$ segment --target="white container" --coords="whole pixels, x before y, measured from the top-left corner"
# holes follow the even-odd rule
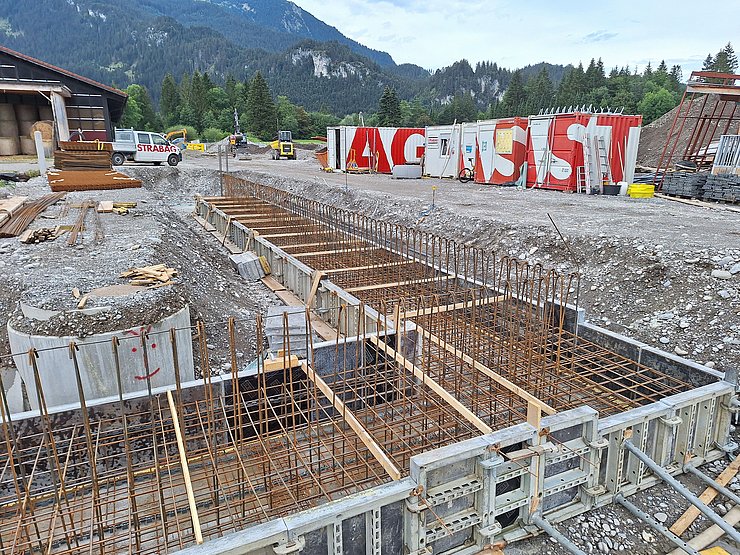
[[[625,181],[621,181],[617,183],[620,188],[619,193],[620,196],[626,196],[629,184]]]

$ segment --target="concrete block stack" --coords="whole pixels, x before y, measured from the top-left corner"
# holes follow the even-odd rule
[[[702,198],[704,185],[707,179],[707,173],[674,172],[666,174],[661,189],[661,193],[687,198]]]
[[[703,197],[705,200],[724,201],[722,202],[736,203],[740,202],[740,176],[734,175],[709,175],[703,188]]]

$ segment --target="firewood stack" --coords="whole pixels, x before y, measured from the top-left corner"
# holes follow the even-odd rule
[[[150,266],[131,268],[119,276],[120,278],[129,279],[129,285],[136,286],[140,286],[154,288],[172,284],[172,279],[178,275],[177,269],[169,268],[163,264]]]

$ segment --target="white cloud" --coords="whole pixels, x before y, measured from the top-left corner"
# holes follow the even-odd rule
[[[649,60],[655,66],[661,60],[682,65],[685,74],[699,67],[708,53],[715,53],[729,41],[737,38],[737,22],[740,18],[740,2],[723,4],[721,17],[713,17],[711,33],[696,22],[698,5],[684,0],[647,2],[634,0],[591,2],[580,0],[567,2],[508,0],[380,0],[293,0],[299,5],[323,21],[338,28],[344,34],[372,48],[389,52],[398,63],[414,63],[429,69],[440,68],[464,57],[474,64],[478,61],[494,61],[506,67],[518,67],[543,61],[555,63],[587,63],[592,58],[602,58],[607,68],[626,65],[644,67]]]

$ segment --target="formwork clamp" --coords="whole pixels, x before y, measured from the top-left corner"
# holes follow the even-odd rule
[[[683,423],[683,419],[678,415],[671,417],[663,417],[659,418],[660,422],[667,426],[671,428],[676,428]]]
[[[500,523],[496,519],[492,525],[485,527],[479,527],[478,532],[483,538],[491,538],[501,533],[503,529]]]
[[[728,404],[722,404],[723,408],[734,414],[740,413],[740,401],[737,397],[733,396]]]
[[[589,447],[600,451],[608,447],[609,445],[609,441],[605,438],[602,437],[588,444]]]
[[[293,553],[297,553],[301,551],[305,548],[305,540],[304,536],[298,536],[294,541],[287,543],[281,544],[277,544],[273,546],[273,550],[276,555],[288,555]]]

